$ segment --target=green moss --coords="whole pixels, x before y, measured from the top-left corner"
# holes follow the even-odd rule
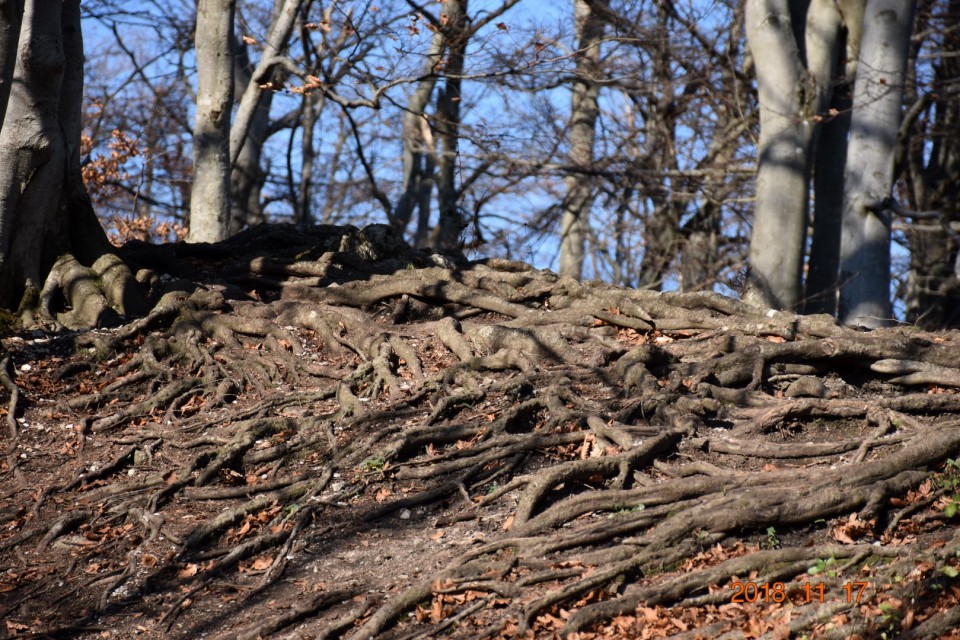
[[[24,313],[29,310],[35,310],[38,308],[40,300],[40,290],[34,287],[29,287],[24,291],[17,313],[17,315],[22,317]]]
[[[22,328],[19,316],[4,309],[0,309],[0,336],[5,336],[14,333]]]

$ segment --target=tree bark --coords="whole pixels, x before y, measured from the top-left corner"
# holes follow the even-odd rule
[[[841,251],[839,316],[842,322],[870,327],[882,326],[891,322],[890,283],[890,249],[891,233],[889,215],[886,211],[870,210],[872,206],[890,195],[894,177],[894,160],[898,141],[904,80],[913,20],[913,3],[909,0],[867,0],[857,77],[855,81],[850,139],[846,166]]]
[[[435,250],[458,250],[463,223],[458,203],[459,191],[456,186],[456,175],[460,121],[461,87],[467,43],[469,38],[466,21],[468,5],[467,0],[448,0],[444,6],[447,33],[445,37],[448,51],[444,73],[446,77],[444,87],[438,96],[437,113],[437,127],[441,148],[438,159],[438,223],[434,230],[431,245]]]
[[[197,7],[196,52],[198,75],[197,100],[194,133],[194,178],[191,196],[190,227],[188,242],[215,242],[226,238],[229,229],[231,164],[230,147],[230,122],[233,105],[234,77],[231,47],[235,10],[235,0],[199,0]]]
[[[61,2],[41,7],[39,0],[25,2],[22,18],[10,2],[4,7],[2,32],[8,38],[0,48],[7,58],[3,73],[6,98],[2,128],[0,132],[0,288],[3,306],[22,305],[21,296],[39,292],[52,262],[67,245],[65,219],[58,215],[60,195],[63,191],[67,151],[59,121],[61,86],[66,64],[61,27]],[[15,51],[15,64],[9,57]]]
[[[760,130],[756,187],[756,201],[749,255],[750,267],[746,297],[753,302],[777,309],[795,309],[801,300],[809,201],[809,185],[816,117],[829,93],[836,28],[823,28],[830,24],[836,11],[832,3],[821,0],[748,0],[746,7],[746,30],[756,69],[760,111]]]
[[[844,0],[836,5],[835,16],[840,20],[823,25],[839,36],[839,44],[833,50],[834,56],[826,63],[839,72],[836,76],[827,114],[822,114],[825,119],[816,134],[813,183],[815,196],[807,277],[805,285],[804,312],[836,315],[839,286],[840,243],[844,185],[844,175],[851,118],[853,82],[856,74],[858,52],[863,19],[864,0]]]
[[[445,46],[445,31],[439,30],[434,33],[425,61],[421,79],[417,84],[408,102],[403,118],[403,147],[402,156],[403,168],[402,191],[391,216],[391,225],[403,234],[409,224],[415,209],[419,209],[421,217],[429,221],[429,205],[432,188],[433,167],[429,125],[426,119],[426,109],[432,96],[437,80],[436,72]],[[419,225],[414,243],[417,247],[426,239],[427,225]],[[421,194],[427,189],[426,198]]]
[[[231,162],[235,163],[245,145],[261,104],[261,97],[265,91],[261,86],[269,81],[276,67],[282,60],[282,56],[287,47],[293,31],[296,16],[303,0],[275,0],[274,10],[263,51],[250,80],[243,90],[243,96],[239,102],[235,119],[229,133]],[[227,0],[215,0],[221,6],[228,4]],[[236,0],[229,0],[229,4],[233,5]],[[232,5],[230,11],[232,20],[233,10]]]
[[[230,236],[246,227],[255,225],[264,221],[260,195],[266,177],[261,165],[263,147],[270,132],[270,111],[274,93],[270,91],[262,91],[258,95],[254,110],[249,120],[242,146],[232,163],[231,178],[231,203]],[[249,58],[247,45],[241,44],[234,39],[235,54],[234,59],[234,100],[242,101],[245,88],[253,84],[254,70]],[[231,130],[231,136],[237,128],[236,120]]]
[[[79,0],[48,2],[29,0],[19,6],[11,1],[0,5],[0,203],[0,307],[17,309],[28,326],[39,320],[57,322],[51,316],[37,313],[51,310],[55,290],[61,290],[68,306],[72,306],[78,324],[89,326],[115,323],[121,314],[145,312],[146,304],[128,269],[114,256],[84,189],[80,167],[80,140],[83,87],[83,52]],[[50,275],[57,264],[76,264],[73,280]],[[95,291],[96,300],[81,300],[76,294],[80,291]]]
[[[590,179],[584,170],[591,167],[593,159],[596,121],[599,115],[599,88],[597,81],[600,70],[600,45],[604,29],[604,24],[598,11],[586,0],[574,0],[574,8],[578,45],[575,78],[572,89],[569,134],[571,171],[565,179],[566,194],[562,207],[559,273],[563,275],[579,279],[582,275],[589,211],[593,202],[593,193]]]

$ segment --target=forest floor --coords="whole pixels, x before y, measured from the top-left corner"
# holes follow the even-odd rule
[[[869,332],[840,327],[832,319],[770,312],[710,293],[659,293],[577,282],[502,259],[469,263],[411,250],[383,228],[276,227],[255,229],[220,245],[154,247],[128,244],[123,250],[156,303],[151,315],[111,329],[7,332],[0,353],[0,638],[655,638],[960,638],[960,334],[901,327]]]

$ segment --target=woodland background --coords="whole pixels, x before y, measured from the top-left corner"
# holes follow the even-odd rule
[[[840,267],[822,237],[838,238],[844,190],[845,147],[851,121],[859,26],[850,31],[863,2],[826,3],[836,15],[834,47],[819,55],[810,34],[826,27],[816,21],[824,3],[707,1],[516,2],[296,2],[238,2],[232,67],[235,103],[243,105],[233,124],[229,234],[263,221],[342,224],[390,223],[415,245],[462,249],[472,256],[500,256],[632,287],[739,294],[747,287],[753,217],[771,209],[773,231],[754,242],[775,256],[753,255],[756,266],[797,282],[783,300],[760,296],[767,305],[836,313],[836,291],[857,275]],[[195,4],[181,1],[132,3],[98,0],[82,4],[87,43],[85,170],[98,212],[120,240],[132,237],[169,240],[185,236],[191,206],[197,67],[194,49]],[[892,131],[895,148],[876,154],[891,167],[879,195],[896,198],[895,211],[880,211],[888,234],[876,242],[892,245],[892,280],[863,286],[888,287],[893,304],[874,324],[894,318],[935,328],[959,323],[957,296],[957,150],[958,7],[954,1],[920,1],[904,48],[904,72],[896,88],[896,119],[867,124]],[[769,90],[811,96],[806,104],[769,104],[768,111],[782,113],[802,162],[769,180],[789,204],[757,191],[758,145],[778,144],[761,138],[756,58],[748,46],[747,9],[793,14],[770,39],[755,32]]]
[[[960,638],[960,336],[958,242],[960,0],[747,0],[743,2],[415,2],[25,0],[0,4],[0,303],[0,468],[0,637],[117,638],[651,638]]]

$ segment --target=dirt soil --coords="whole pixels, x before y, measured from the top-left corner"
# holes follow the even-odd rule
[[[960,465],[960,333],[926,333],[907,326],[868,332],[838,326],[830,317],[805,317],[759,309],[710,293],[658,293],[569,280],[504,259],[472,262],[410,249],[385,226],[363,228],[264,226],[217,245],[125,246],[122,255],[149,291],[153,312],[110,329],[8,331],[0,352],[0,638],[746,638],[960,638]]]

